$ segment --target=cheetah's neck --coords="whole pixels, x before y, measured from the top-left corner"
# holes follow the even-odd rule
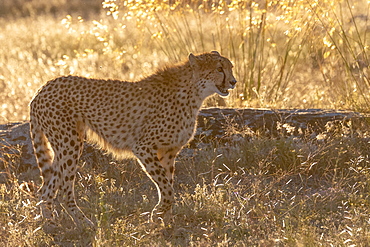
[[[177,97],[188,109],[189,114],[193,116],[198,114],[198,112],[202,105],[204,100],[211,95],[204,87],[201,82],[202,80],[201,78],[197,80],[193,77],[193,71],[188,61],[182,64],[170,67],[166,67],[159,70],[154,74],[143,80],[144,83],[150,82],[154,82],[156,84],[161,84],[167,87],[173,88],[178,92]]]

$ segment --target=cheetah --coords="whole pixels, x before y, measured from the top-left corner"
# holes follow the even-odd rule
[[[134,155],[145,172],[155,185],[158,192],[158,202],[150,214],[151,221],[167,222],[172,220],[172,205],[174,201],[174,181],[175,159],[181,148],[191,140],[195,132],[197,115],[204,99],[216,93],[225,98],[229,93],[228,89],[234,89],[237,82],[232,73],[232,63],[216,51],[196,55],[190,54],[185,62],[160,69],[155,73],[139,81],[133,82],[114,80],[93,79],[75,76],[60,77],[46,83],[36,94],[30,104],[31,137],[42,180],[40,191],[40,205],[43,218],[54,223],[54,200],[58,193],[66,210],[76,225],[85,224],[94,227],[93,223],[81,210],[76,203],[74,191],[74,184],[78,162],[83,148],[84,139],[95,141],[103,148],[118,156],[128,152]]]

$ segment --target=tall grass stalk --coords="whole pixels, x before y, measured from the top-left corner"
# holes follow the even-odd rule
[[[367,33],[368,11],[369,7],[368,5],[366,15],[355,15],[353,11],[354,7],[350,1],[347,0],[342,3],[339,3],[339,10],[333,9],[330,12],[332,19],[327,20],[317,16],[331,42],[327,44],[333,52],[328,52],[327,57],[331,56],[337,58],[342,65],[340,70],[336,71],[337,73],[345,78],[344,83],[338,85],[340,89],[340,93],[346,96],[346,100],[349,100],[353,106],[359,109],[366,109],[370,107],[369,91],[370,87],[368,75],[368,66],[370,65],[367,54],[368,46],[366,39]],[[363,23],[359,23],[364,18]],[[365,24],[366,29],[363,28]]]
[[[233,92],[230,105],[248,105],[256,99],[261,106],[275,105],[279,102],[288,102],[293,99],[294,82],[303,75],[314,74],[322,74],[322,67],[315,67],[317,62],[311,60],[319,57],[321,66],[331,59],[327,50],[326,35],[334,42],[330,29],[340,27],[337,11],[341,12],[341,18],[355,20],[355,15],[351,9],[366,3],[361,3],[346,1],[344,5],[336,1],[323,1],[311,3],[310,1],[265,1],[257,2],[231,1],[207,1],[202,3],[192,2],[185,4],[179,1],[149,3],[145,1],[125,2],[105,1],[115,8],[108,11],[118,23],[124,23],[136,19],[138,31],[145,37],[147,32],[150,36],[149,46],[161,53],[170,61],[179,61],[190,52],[203,52],[215,49],[230,57],[235,64],[235,70],[240,83],[238,89]],[[335,102],[336,108],[345,98],[347,107],[358,107],[356,102],[363,101],[367,104],[367,93],[363,89],[359,90],[360,99],[353,99],[348,86],[348,80],[343,79],[338,83],[348,90],[344,92],[346,96],[332,94],[330,88],[326,86],[328,80],[335,80],[324,74],[322,87],[315,89],[323,94],[328,93],[328,99],[319,98],[314,100]],[[357,45],[355,40],[346,38],[348,30],[338,30],[340,42],[348,47],[343,52],[353,58],[354,54],[352,50]],[[365,26],[355,24],[356,33],[366,32]],[[362,88],[368,82],[360,82],[353,76],[349,83],[361,83]],[[330,55],[343,60],[346,55],[340,53]],[[332,69],[340,70],[348,64],[334,64],[341,67]],[[307,87],[306,82],[300,81],[298,87]],[[326,21],[336,17],[337,23]],[[319,28],[324,28],[327,32],[321,33]],[[305,95],[302,103],[308,102]]]
[[[27,119],[28,104],[34,92],[46,81],[58,75],[73,74],[92,77],[115,78],[125,80],[136,80],[153,72],[156,68],[168,63],[174,63],[185,59],[190,52],[197,53],[218,50],[233,61],[236,77],[239,82],[226,101],[226,106],[243,107],[304,108],[341,108],[367,111],[369,105],[368,50],[367,34],[368,30],[369,4],[366,0],[356,1],[352,0],[292,1],[288,0],[274,1],[270,0],[258,1],[169,1],[115,1],[107,0],[102,3],[107,15],[87,16],[70,15],[65,17],[35,16],[31,19],[0,20],[0,31],[6,35],[0,35],[0,95],[3,100],[1,115],[2,122]],[[205,106],[215,106],[218,101],[207,101]]]

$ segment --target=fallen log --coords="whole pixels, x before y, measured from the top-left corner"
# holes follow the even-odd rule
[[[260,109],[230,109],[208,108],[201,111],[198,117],[198,125],[196,137],[203,134],[211,138],[221,138],[233,131],[240,132],[246,131],[255,134],[261,134],[268,137],[287,136],[292,136],[301,137],[308,134],[312,134],[316,135],[326,131],[333,131],[335,127],[346,127],[361,128],[364,123],[369,119],[369,115],[351,111],[314,109],[304,109],[288,110],[280,109],[276,110]]]
[[[300,137],[310,135],[314,137],[321,133],[340,130],[344,128],[351,128],[352,133],[362,128],[370,120],[368,115],[350,111],[322,110],[323,109],[291,110],[246,109],[214,108],[201,109],[198,119],[198,124],[194,139],[191,143],[190,147],[196,148],[198,142],[209,143],[215,141],[226,142],[236,136],[239,138],[244,138],[256,135],[260,135],[271,138],[282,136],[287,136]],[[29,131],[29,122],[17,122],[0,125],[0,170],[2,166],[1,161],[5,159],[5,155],[20,155],[20,164],[25,168],[36,168],[36,161],[33,152]],[[86,144],[82,159],[87,158],[92,155],[101,155],[103,154],[91,145]]]

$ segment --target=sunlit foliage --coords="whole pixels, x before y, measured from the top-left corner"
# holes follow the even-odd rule
[[[27,118],[26,104],[37,87],[57,75],[72,74],[133,80],[152,73],[157,67],[185,59],[190,52],[196,53],[218,50],[233,61],[238,82],[238,87],[226,101],[226,106],[249,107],[302,108],[342,108],[367,111],[369,104],[368,58],[367,54],[369,45],[367,39],[369,2],[362,0],[330,0],[234,1],[175,1],[123,1],[104,0],[101,6],[103,15],[87,16],[72,14],[58,18],[58,23],[54,24],[54,19],[43,20],[39,17],[32,19],[37,26],[33,28],[17,19],[17,24],[6,23],[1,29],[10,35],[0,37],[5,44],[0,52],[1,59],[0,76],[4,82],[2,117],[10,120]],[[28,84],[27,95],[22,95],[24,86]],[[12,62],[22,60],[22,65],[18,67]],[[36,71],[37,66],[46,67],[43,71]],[[207,106],[215,105],[214,101],[208,101]],[[34,42],[29,50],[29,40]],[[29,82],[29,76],[36,78]],[[29,30],[25,36],[24,28]],[[11,49],[15,44],[18,49]],[[45,72],[52,69],[53,73]]]
[[[0,6],[0,123],[28,119],[28,104],[36,90],[47,81],[55,77],[68,74],[103,78],[134,80],[151,73],[158,67],[185,59],[188,54],[216,50],[233,60],[239,86],[226,101],[227,106],[272,108],[346,108],[368,112],[370,86],[368,82],[369,58],[368,58],[369,0],[255,0],[255,1],[180,0],[158,1],[105,1],[94,6],[93,0],[4,0]],[[368,127],[362,125],[360,134],[350,126],[340,126],[338,132],[306,136],[303,138],[281,136],[271,139],[249,132],[247,138],[237,138],[229,143],[202,144],[196,149],[185,149],[177,161],[175,215],[177,217],[172,229],[153,228],[147,225],[148,213],[155,203],[156,189],[132,160],[120,162],[106,158],[80,164],[84,168],[78,171],[76,186],[81,199],[79,204],[97,222],[97,231],[75,231],[67,215],[61,212],[63,224],[72,230],[46,235],[42,228],[37,197],[24,192],[21,185],[41,184],[37,177],[25,172],[18,156],[12,152],[4,154],[0,161],[0,246],[366,246],[370,242],[369,201],[370,181]],[[234,129],[232,123],[228,126],[236,136],[246,137],[244,131]],[[219,104],[217,100],[207,102],[206,107]]]

